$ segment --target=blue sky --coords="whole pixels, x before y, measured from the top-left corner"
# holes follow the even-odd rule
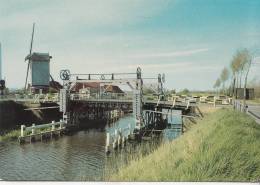
[[[51,64],[51,72],[55,79],[59,79],[59,70],[68,68],[75,73],[108,72],[134,72],[137,66],[141,67],[146,77],[155,77],[159,73],[166,73],[166,87],[180,89],[187,88],[195,90],[200,89],[204,90],[211,89],[224,66],[228,66],[233,55],[237,49],[246,47],[250,49],[260,48],[260,0],[254,0],[134,0],[74,0],[48,0],[44,1],[38,0],[0,0],[0,40],[3,52],[3,72],[9,87],[23,87],[27,64],[23,61],[29,50],[29,46],[32,23],[36,21],[35,40],[33,50],[37,52],[49,52],[53,57]],[[254,65],[249,78],[260,78],[259,72],[260,65]]]

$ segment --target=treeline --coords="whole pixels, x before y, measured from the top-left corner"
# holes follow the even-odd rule
[[[224,67],[222,71],[221,72],[220,76],[216,81],[214,85],[214,89],[220,93],[226,94],[232,96],[236,95],[235,94],[235,89],[238,88],[244,88],[244,97],[246,93],[247,81],[247,79],[250,69],[252,63],[253,57],[252,53],[247,49],[245,48],[246,49],[241,49],[236,51],[236,52],[233,56],[231,61],[229,65],[229,67]],[[230,84],[227,88],[226,86],[226,82],[227,84],[228,80],[230,80]]]

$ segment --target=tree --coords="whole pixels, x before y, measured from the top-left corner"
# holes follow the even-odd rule
[[[247,60],[248,50],[246,49],[240,49],[239,51],[238,49],[232,59],[230,66],[232,72],[233,80],[232,90],[233,96],[234,97],[236,86],[237,88],[240,87],[241,89],[242,83],[242,76],[243,76],[245,71],[247,67]]]
[[[243,101],[244,109],[245,111],[246,95],[247,79],[251,65],[252,61],[252,56],[248,50],[246,49],[244,49],[243,52],[242,61],[243,59],[243,68],[244,68],[246,72],[245,76],[244,89],[244,94]]]
[[[215,89],[219,88],[221,84],[221,80],[218,78],[215,83],[213,87]]]
[[[220,78],[221,81],[223,85],[223,91],[225,88],[225,82],[228,80],[229,76],[229,72],[227,68],[225,67],[224,67],[221,73]]]
[[[234,55],[231,62],[230,66],[232,73],[233,78],[232,91],[232,95],[234,99],[236,85],[237,75],[236,59],[236,56]]]
[[[242,83],[242,76],[243,76],[246,69],[245,69],[247,64],[247,60],[248,50],[246,49],[239,49],[241,50],[237,50],[237,51],[233,57],[232,61],[230,66],[232,71],[233,77],[233,79],[235,82],[236,87],[240,87],[241,89]]]
[[[240,63],[239,59],[238,55],[239,57],[238,50],[237,53],[233,56],[230,66],[232,73],[233,78],[232,91],[232,95],[234,99],[236,85],[238,80],[237,80],[239,69],[239,63]]]
[[[243,49],[239,51],[239,64],[240,80],[240,87],[241,89],[242,81],[242,77],[244,72],[247,71],[248,66],[250,58],[251,58],[250,55],[249,51],[247,49]]]
[[[218,78],[215,83],[213,87],[216,88],[220,87],[221,84],[221,80]]]
[[[191,92],[186,88],[184,89],[177,94],[186,95],[187,95]]]

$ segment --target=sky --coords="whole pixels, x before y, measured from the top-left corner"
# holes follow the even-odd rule
[[[94,73],[135,72],[137,67],[141,66],[144,77],[156,77],[160,73],[165,73],[166,79],[165,86],[170,89],[210,90],[224,67],[228,67],[233,56],[237,49],[245,48],[256,50],[260,48],[260,0],[254,0],[134,0],[20,0],[0,0],[0,42],[2,43],[3,75],[5,77],[7,86],[11,88],[20,88],[24,86],[27,65],[24,61],[25,56],[29,53],[29,49],[33,22],[36,22],[33,52],[49,52],[52,57],[51,62],[51,75],[59,81],[59,72],[63,69],[68,69],[73,73]],[[260,65],[253,65],[250,72],[249,80],[255,78],[260,79],[259,69]],[[255,55],[255,61],[260,60],[260,54],[258,51]]]

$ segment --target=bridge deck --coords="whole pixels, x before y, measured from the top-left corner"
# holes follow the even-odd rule
[[[74,102],[97,103],[125,103],[132,104],[133,100],[129,99],[84,99],[80,100],[70,100]],[[143,102],[145,106],[146,105],[152,105],[154,106],[158,104],[158,106],[166,107],[168,108],[173,107],[173,102],[171,101],[159,101],[158,103],[158,100],[148,100]],[[191,103],[188,105],[188,103],[184,102],[176,102],[174,105],[174,107],[187,107],[187,105],[190,107],[197,106],[197,104],[195,103]]]

